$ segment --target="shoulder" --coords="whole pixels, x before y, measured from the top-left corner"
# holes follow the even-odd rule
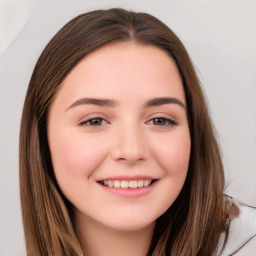
[[[256,208],[246,205],[242,203],[239,203],[240,215],[232,220],[231,219],[230,225],[228,241],[224,250],[221,256],[229,256],[233,255],[242,256],[246,256],[255,255],[256,247]]]

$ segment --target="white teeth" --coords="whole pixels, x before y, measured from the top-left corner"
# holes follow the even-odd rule
[[[129,181],[129,186],[128,184],[129,188],[137,188],[137,180],[133,181]]]
[[[128,181],[122,180],[121,183],[121,188],[128,188],[128,184],[129,185]]]
[[[123,180],[103,180],[105,181],[101,181],[101,183],[108,187],[121,188],[128,188],[132,189],[144,187],[148,187],[152,182],[152,180],[129,180],[131,181]]]
[[[149,180],[144,180],[144,184],[142,185],[147,186],[151,183],[150,182]]]
[[[106,182],[108,183],[107,186],[112,188],[113,186],[113,182],[110,180]]]
[[[137,185],[139,187],[143,187],[144,183],[144,181],[142,180],[138,180]]]
[[[116,188],[120,188],[120,181],[118,180],[114,180],[113,183],[114,187]]]

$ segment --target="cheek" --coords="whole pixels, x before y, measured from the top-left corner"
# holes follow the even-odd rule
[[[187,173],[190,156],[190,151],[191,147],[190,136],[189,131],[185,130],[185,131],[178,132],[170,135],[164,136],[158,143],[154,145],[154,150],[155,156],[159,164],[166,173],[167,175],[174,176],[180,176],[184,177]]]
[[[160,181],[162,185],[158,187],[158,196],[160,193],[161,197],[157,196],[154,199],[156,203],[155,206],[157,208],[161,215],[171,206],[178,196],[184,184],[187,174],[190,156],[191,145],[189,132],[180,132],[182,133],[168,134],[167,136],[163,136],[159,141],[152,146],[154,154],[155,160],[162,170],[163,172],[163,179]]]
[[[58,134],[54,133],[56,134],[54,138],[51,138],[50,148],[53,166],[56,177],[59,182],[65,179],[73,180],[77,178],[79,179],[83,177],[89,177],[94,170],[100,165],[104,158],[106,153],[106,149],[104,149],[103,145],[99,143],[95,143],[95,140],[87,136],[83,136],[74,134]]]

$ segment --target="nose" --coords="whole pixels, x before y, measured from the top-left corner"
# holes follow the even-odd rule
[[[136,163],[147,159],[149,154],[148,144],[147,141],[146,136],[143,131],[144,130],[137,128],[139,127],[127,127],[123,129],[122,130],[121,128],[117,135],[116,133],[114,145],[112,148],[112,158],[116,161],[123,162],[131,165]]]

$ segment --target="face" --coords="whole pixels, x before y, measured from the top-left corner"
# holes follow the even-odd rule
[[[190,136],[186,113],[186,103],[181,78],[175,63],[169,55],[161,49],[154,46],[144,46],[132,43],[122,43],[113,45],[107,45],[87,55],[69,74],[63,82],[49,110],[48,128],[48,137],[53,166],[57,181],[63,193],[74,207],[74,214],[85,221],[93,221],[116,230],[138,230],[153,224],[173,203],[182,189],[187,173],[190,154]]]

